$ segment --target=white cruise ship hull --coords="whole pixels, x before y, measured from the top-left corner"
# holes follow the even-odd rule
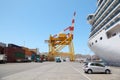
[[[88,21],[91,25],[92,26],[90,35],[89,39],[88,44],[91,50],[96,54],[108,64],[111,65],[120,66],[120,0],[97,0],[97,8],[95,12],[96,13],[90,14],[88,15],[87,19]]]
[[[105,30],[105,29],[102,30],[94,36],[90,38],[88,42],[89,46],[90,49],[104,61],[109,65],[120,66],[120,22],[117,22],[119,23],[113,26],[109,29]]]

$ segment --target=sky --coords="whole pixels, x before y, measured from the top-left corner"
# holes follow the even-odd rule
[[[30,48],[39,48],[39,51],[42,52],[48,52],[48,44],[44,42],[44,40],[48,40],[51,33],[51,35],[53,35],[58,33],[63,30],[67,27],[71,25],[71,21],[73,16],[74,11],[76,11],[75,24],[74,37],[74,41],[73,39],[75,54],[93,54],[93,52],[89,49],[88,45],[88,41],[91,27],[91,25],[86,21],[88,14],[94,13],[96,9],[97,5],[96,6],[97,0],[0,0],[0,42],[7,43],[5,44],[12,43],[17,45],[24,46]]]

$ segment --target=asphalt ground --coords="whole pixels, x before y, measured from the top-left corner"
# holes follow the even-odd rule
[[[82,69],[83,65],[82,63],[74,62],[63,62],[59,63],[53,62],[48,62],[38,63],[33,62],[29,63],[14,63],[0,64],[0,80],[120,80],[120,67],[110,67],[112,71],[112,74],[105,74],[101,73],[93,74],[88,74],[84,73],[83,68]]]

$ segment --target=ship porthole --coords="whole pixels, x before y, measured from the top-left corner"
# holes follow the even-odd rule
[[[94,42],[97,43],[97,40]]]
[[[89,45],[90,47],[92,46],[90,45]]]
[[[100,41],[101,40],[104,38],[100,37]]]
[[[93,41],[92,44],[93,46]]]

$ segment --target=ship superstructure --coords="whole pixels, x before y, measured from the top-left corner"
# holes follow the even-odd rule
[[[97,8],[94,14],[89,14],[89,16],[87,18],[88,22],[92,25],[91,30],[90,36],[89,39],[88,44],[91,50],[106,62],[111,65],[115,65],[120,66],[120,0],[98,0],[97,3]]]

